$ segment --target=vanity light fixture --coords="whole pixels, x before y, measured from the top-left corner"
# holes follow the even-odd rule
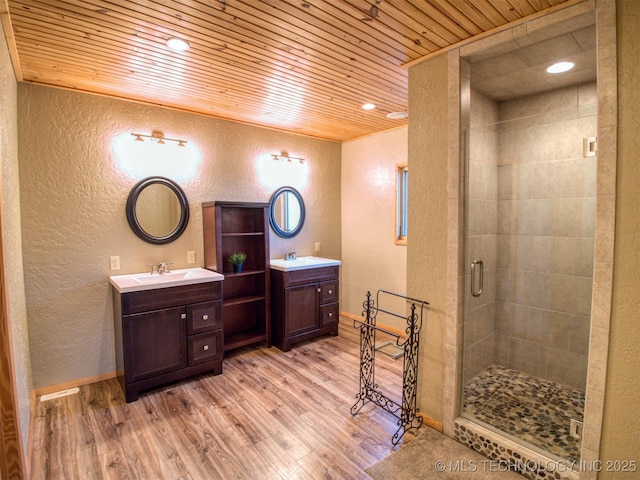
[[[136,133],[131,133],[131,135],[135,137],[135,141],[143,142],[145,137],[152,140],[150,141],[154,141],[158,144],[164,144],[168,141],[172,142],[176,142],[178,147],[185,147],[187,141],[178,139],[166,138],[162,132],[157,131],[153,131],[151,135],[148,135]]]
[[[305,163],[305,159],[300,157],[295,157],[289,156],[287,152],[283,151],[279,154],[272,154],[273,159],[276,160],[284,162],[285,161],[291,162],[294,160],[298,161],[301,165]]]
[[[176,37],[172,37],[168,39],[167,38],[166,43],[167,47],[172,50],[177,52],[181,52],[185,51],[189,49],[190,45],[187,41]]]
[[[570,70],[574,67],[574,63],[570,62],[558,62],[548,67],[546,70],[549,73],[555,74],[556,73],[562,73]]]

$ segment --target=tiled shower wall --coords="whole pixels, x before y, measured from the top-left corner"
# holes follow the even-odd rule
[[[584,390],[586,377],[594,251],[596,157],[583,157],[583,138],[596,135],[596,82],[498,103],[476,92],[471,92],[471,125],[469,136],[468,252],[466,258],[466,288],[469,293],[469,265],[476,257],[484,261],[484,293],[476,298],[466,295],[464,337],[464,383],[491,364],[497,364]]]
[[[583,138],[596,135],[597,127],[596,106],[596,86],[595,82],[501,103],[498,142],[498,219],[496,306],[494,349],[496,363],[585,391],[593,273],[596,192],[596,157],[583,157]]]

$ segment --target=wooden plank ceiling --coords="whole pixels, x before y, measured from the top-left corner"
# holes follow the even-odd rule
[[[471,37],[563,3],[568,0],[149,0],[0,0],[5,3],[4,24],[12,26],[7,35],[18,80],[135,100],[336,141],[344,141],[406,124],[406,119],[387,119],[387,113],[407,111],[408,75],[403,65]],[[191,47],[181,54],[168,49],[164,43],[172,36],[187,40]],[[360,106],[370,101],[378,107],[365,112]]]

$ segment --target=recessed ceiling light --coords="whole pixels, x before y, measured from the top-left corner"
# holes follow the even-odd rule
[[[362,105],[362,108],[365,110],[371,110],[376,108],[376,105],[372,103],[366,103]]]
[[[570,62],[558,62],[548,67],[546,71],[549,73],[562,73],[570,70],[574,67],[574,63]]]
[[[387,118],[392,119],[404,119],[408,118],[408,113],[403,111],[398,111],[400,112],[391,112],[386,115]]]
[[[170,37],[166,42],[167,47],[174,51],[181,52],[187,50],[190,46],[188,42],[182,39],[175,37]]]

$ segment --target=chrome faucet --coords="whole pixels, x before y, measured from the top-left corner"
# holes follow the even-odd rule
[[[284,259],[285,261],[289,261],[296,260],[297,256],[297,252],[293,251],[295,252],[289,252],[284,254]]]
[[[160,262],[157,269],[159,274],[161,275],[170,273],[169,265],[173,264],[170,262]]]
[[[154,264],[146,264],[147,267],[151,267],[151,270],[150,274],[152,275],[158,273],[158,265]]]

